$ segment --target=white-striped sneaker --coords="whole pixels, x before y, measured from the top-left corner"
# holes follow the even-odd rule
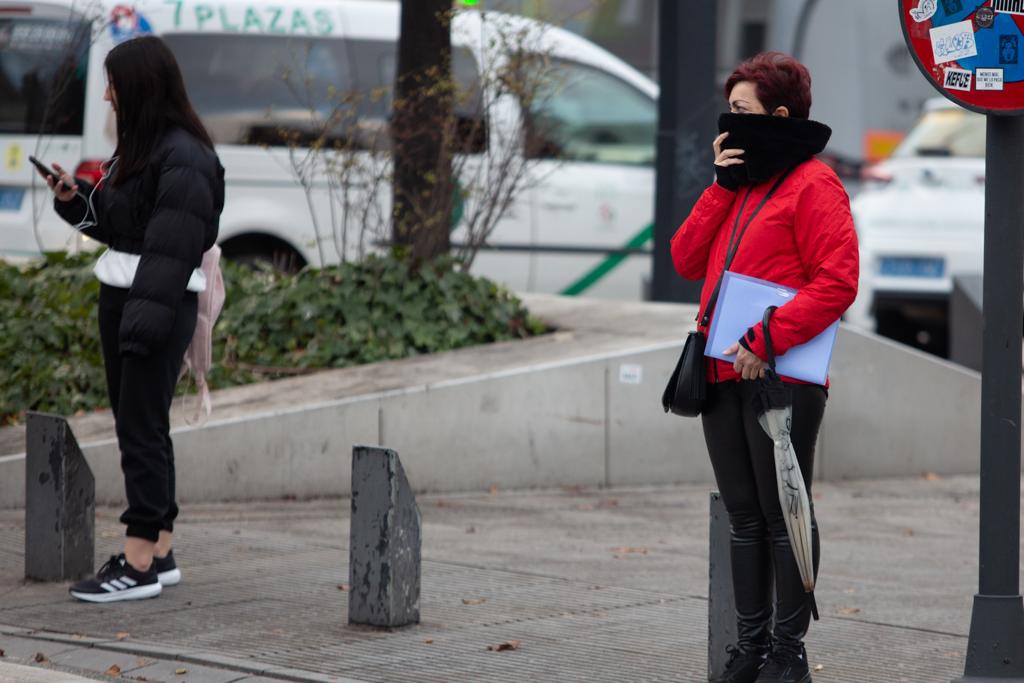
[[[90,602],[103,603],[118,601],[151,598],[160,595],[162,588],[154,565],[146,572],[138,571],[127,562],[124,553],[109,559],[100,569],[95,577],[75,583],[70,589],[70,594],[77,599]]]
[[[159,583],[164,587],[177,585],[181,581],[182,575],[176,564],[172,549],[164,558],[154,557],[154,565],[156,569]]]

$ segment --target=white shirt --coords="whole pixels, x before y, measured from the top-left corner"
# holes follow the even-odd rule
[[[100,282],[107,285],[126,289],[130,288],[132,284],[141,259],[140,255],[117,251],[112,249],[107,249],[100,257],[96,263],[93,270]],[[207,286],[206,277],[200,268],[196,268],[192,273],[188,282],[186,289],[196,293],[205,291]]]

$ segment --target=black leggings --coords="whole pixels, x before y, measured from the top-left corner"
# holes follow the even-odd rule
[[[801,647],[810,623],[810,603],[804,591],[792,552],[778,496],[773,443],[758,423],[752,402],[758,383],[751,381],[721,383],[709,386],[709,404],[702,417],[704,432],[718,487],[729,515],[731,530],[731,557],[738,627],[738,644],[744,648],[765,648],[773,641],[777,648],[796,650]],[[793,413],[791,438],[810,499],[815,446],[827,399],[826,389],[816,385],[790,385],[793,391]],[[812,503],[812,526],[815,574],[819,558],[819,536]],[[771,588],[773,572],[775,579],[774,633],[769,632],[772,619]]]
[[[127,526],[126,536],[157,541],[161,530],[172,531],[178,509],[175,499],[175,472],[173,448],[170,436],[169,413],[185,352],[192,338],[197,318],[197,294],[186,292],[178,309],[174,324],[163,345],[154,349],[146,356],[120,353],[118,337],[122,314],[130,290],[102,285],[99,302],[99,324],[109,397],[115,420],[128,507],[119,520]]]

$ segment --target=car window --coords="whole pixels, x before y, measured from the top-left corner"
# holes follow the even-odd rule
[[[525,151],[528,158],[542,159],[546,158],[611,164],[650,165],[654,163],[657,120],[657,108],[654,100],[621,79],[598,69],[565,60],[554,60],[551,78],[546,79],[537,95],[525,108],[527,130]]]
[[[937,156],[954,157],[984,157],[986,121],[983,115],[960,109],[939,109],[925,113],[894,152],[893,157]]]
[[[359,149],[383,149],[389,144],[388,131],[396,66],[396,45],[393,41],[342,39],[305,39],[285,36],[182,34],[164,36],[181,66],[190,98],[215,141],[220,144],[280,146],[311,141],[324,122],[331,121],[328,143],[340,143]],[[453,50],[453,72],[461,94],[455,106],[461,130],[474,131],[473,139],[462,141],[463,152],[482,152],[486,145],[478,71],[472,55],[465,48]]]
[[[15,18],[0,20],[0,133],[31,134],[82,135],[85,104],[85,88],[91,27],[85,22],[47,19]]]

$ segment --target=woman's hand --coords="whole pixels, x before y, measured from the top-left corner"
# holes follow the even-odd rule
[[[730,356],[735,354],[734,370],[745,380],[752,380],[764,377],[767,367],[767,363],[763,361],[757,356],[744,348],[737,342],[724,351],[724,355]]]
[[[78,185],[72,176],[58,164],[54,163],[52,168],[60,174],[59,180],[60,184],[58,188],[58,180],[50,176],[45,177],[47,184],[54,193],[58,200],[65,202],[71,201],[76,196],[78,189]]]
[[[737,158],[745,152],[741,149],[727,149],[723,150],[721,147],[722,142],[728,137],[729,133],[725,132],[716,137],[713,146],[715,157],[715,165],[721,167],[733,165],[743,164],[745,160]]]

